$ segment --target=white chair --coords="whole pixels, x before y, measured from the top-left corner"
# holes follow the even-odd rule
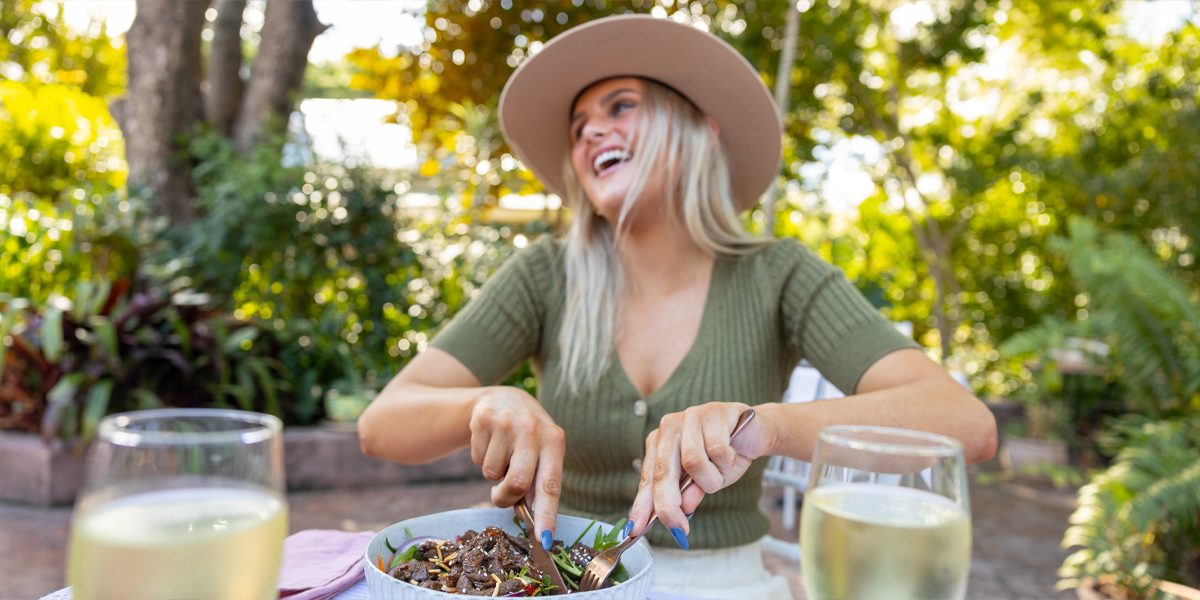
[[[795,527],[797,498],[807,486],[810,463],[786,457],[774,456],[770,460],[763,476],[765,485],[781,485],[783,489],[783,526],[789,530]],[[843,393],[826,379],[806,361],[802,361],[793,372],[783,399],[783,403],[800,403],[833,398],[844,397]]]
[[[799,498],[807,488],[811,463],[781,456],[772,456],[763,475],[763,486],[780,485],[783,489],[783,527],[790,531],[796,526],[796,510]],[[783,403],[799,403],[843,397],[844,393],[827,380],[806,360],[802,360],[793,372],[783,398]],[[798,560],[800,555],[799,545],[772,538],[768,535],[762,539],[763,549],[790,559]],[[893,323],[898,330],[911,338],[913,330],[912,322]]]

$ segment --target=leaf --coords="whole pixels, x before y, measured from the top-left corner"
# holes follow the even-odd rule
[[[94,285],[89,281],[84,280],[76,283],[76,291],[73,308],[73,316],[75,321],[80,323],[85,322],[89,311],[91,298],[94,291]]]
[[[606,535],[599,530],[597,531],[593,548],[601,552],[617,545],[618,545],[620,532],[624,529],[627,519],[622,519],[614,525]]]
[[[233,395],[239,406],[242,410],[251,411],[255,410],[254,404],[255,390],[251,372],[246,365],[242,364],[235,368],[237,380],[237,384],[228,386],[228,392]]]
[[[71,373],[61,377],[47,394],[47,406],[43,415],[41,430],[43,440],[48,444],[58,435],[61,428],[60,420],[66,407],[72,406],[77,391],[85,379],[84,373]]]
[[[62,310],[56,307],[47,307],[43,315],[43,319],[40,329],[43,356],[51,363],[57,363],[61,357],[63,345],[62,320]]]
[[[243,341],[252,341],[257,338],[259,331],[253,327],[242,327],[221,342],[222,350],[226,353],[233,353],[241,349]]]
[[[412,544],[405,552],[395,555],[391,563],[388,567],[389,571],[396,566],[412,560],[416,557],[420,544]]]
[[[109,303],[110,297],[112,293],[112,284],[107,280],[102,280],[91,297],[91,302],[89,307],[88,314],[95,315],[101,315],[104,311],[105,306]]]
[[[185,356],[191,359],[192,351],[192,331],[179,315],[178,311],[173,308],[169,308],[163,312],[165,316],[180,339],[180,345]]]
[[[114,382],[108,378],[95,383],[89,391],[83,416],[81,436],[85,443],[91,440],[99,422],[106,413],[113,388]]]
[[[129,390],[129,394],[137,401],[137,410],[148,410],[157,408],[161,408],[163,404],[160,398],[152,390],[141,388],[134,388]]]
[[[264,400],[264,405],[263,412],[282,418],[283,417],[278,400],[276,382],[268,366],[263,360],[255,358],[246,360],[246,365],[258,376],[259,384],[263,392]]]
[[[103,349],[107,357],[114,360],[120,360],[119,347],[117,331],[115,327],[107,316],[95,315],[86,320],[99,342],[99,346]]]

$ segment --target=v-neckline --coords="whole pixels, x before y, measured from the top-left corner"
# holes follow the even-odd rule
[[[643,395],[626,372],[615,346],[611,349],[611,368],[620,384],[624,386],[641,400],[647,400],[677,386],[686,375],[692,364],[696,362],[705,345],[704,341],[712,320],[711,313],[715,311],[716,298],[719,292],[717,282],[718,276],[723,265],[722,256],[718,253],[714,259],[708,288],[699,326],[691,345],[679,363],[664,382],[648,395]]]

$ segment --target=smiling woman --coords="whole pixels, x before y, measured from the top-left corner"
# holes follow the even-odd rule
[[[666,528],[647,531],[658,561],[652,589],[686,595],[729,598],[790,598],[786,581],[763,570],[759,541],[770,526],[757,507],[767,454],[809,460],[818,430],[829,424],[899,426],[947,435],[963,442],[968,461],[986,460],[995,450],[995,426],[990,411],[887,322],[836,269],[793,240],[760,239],[744,231],[736,215],[754,205],[776,176],[782,130],[772,100],[755,71],[736,51],[712,35],[665,19],[624,15],[593,21],[553,39],[517,70],[507,84],[499,106],[501,127],[516,156],[573,209],[574,221],[564,240],[538,239],[513,257],[449,325],[386,388],[358,422],[364,452],[402,462],[425,463],[465,446],[495,485],[491,499],[502,508],[525,496],[536,500],[533,537],[550,546],[558,512],[612,522],[630,518],[625,534],[644,530],[655,511]],[[794,405],[779,404],[791,370],[804,357],[838,388],[856,392],[847,398]],[[497,382],[528,358],[539,377],[537,398]],[[752,405],[758,415],[735,441],[730,437],[739,416]],[[420,432],[394,436],[401,423],[421,422]],[[697,483],[681,495],[678,481],[686,473]]]

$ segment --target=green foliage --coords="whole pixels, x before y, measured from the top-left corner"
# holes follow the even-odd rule
[[[1128,418],[1114,427],[1113,441],[1122,447],[1114,464],[1079,491],[1079,507],[1072,516],[1062,544],[1066,548],[1082,546],[1066,560],[1060,570],[1060,588],[1066,589],[1077,586],[1081,577],[1115,576],[1113,597],[1140,598],[1153,597],[1155,580],[1177,581],[1194,586],[1200,583],[1200,529],[1200,420],[1194,418],[1157,421]]]
[[[1200,293],[1175,276],[1134,238],[1118,232],[1102,232],[1086,220],[1076,219],[1070,223],[1070,238],[1054,238],[1050,247],[1065,256],[1074,280],[1089,297],[1090,314],[1115,337],[1117,370],[1115,374],[1128,393],[1127,400],[1154,418],[1192,414],[1200,410],[1200,313]]]
[[[186,407],[205,406],[259,411],[282,417],[296,409],[286,398],[294,387],[277,356],[281,347],[269,328],[260,323],[232,320],[216,311],[208,296],[183,287],[184,281],[177,279],[168,285],[143,285],[133,292],[128,280],[77,283],[72,299],[58,296],[36,310],[26,301],[10,300],[2,307],[5,327],[10,332],[5,345],[19,367],[4,370],[0,399],[7,406],[23,399],[35,399],[33,406],[22,407],[21,412],[34,413],[24,422],[39,421],[44,439],[90,440],[100,419],[109,413],[166,406]]]
[[[38,85],[31,87],[17,81],[0,82],[0,155],[8,158],[0,162],[0,291],[44,302],[52,293],[65,294],[73,282],[91,277],[98,269],[119,273],[127,271],[128,261],[121,261],[126,246],[109,226],[127,216],[129,204],[112,192],[124,185],[126,168],[120,135],[102,100],[66,85]]]
[[[517,231],[477,222],[478,213],[446,205],[445,200],[428,195],[431,205],[406,205],[402,199],[411,186],[404,173],[384,173],[349,161],[348,165],[317,164],[285,166],[285,155],[303,153],[298,147],[264,143],[245,158],[220,136],[203,133],[193,139],[190,150],[198,161],[193,173],[202,217],[187,230],[172,233],[168,251],[156,259],[161,263],[179,261],[196,289],[227,291],[218,300],[238,319],[262,319],[288,340],[279,359],[295,377],[299,422],[307,422],[320,413],[321,401],[331,389],[350,395],[366,388],[377,389],[412,356],[424,347],[437,329],[452,316],[514,248],[514,244],[540,231],[536,228]],[[528,390],[535,388],[527,367],[515,373],[510,382]]]
[[[65,24],[62,3],[40,2],[32,0],[0,0],[0,76],[9,81],[26,83],[32,87],[42,84],[59,84],[77,87],[85,94],[96,96],[119,95],[124,89],[126,64],[122,39],[109,37],[104,22],[92,21],[84,32],[74,31]]]

